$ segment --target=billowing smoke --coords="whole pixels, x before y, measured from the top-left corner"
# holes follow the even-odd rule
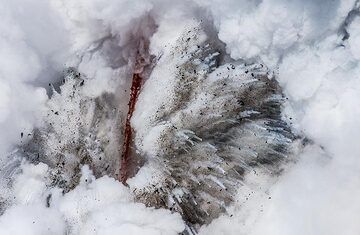
[[[360,25],[359,0],[315,0],[224,1],[212,0],[173,1],[161,0],[122,1],[2,0],[0,7],[0,107],[1,201],[0,234],[176,234],[180,233],[223,234],[358,234],[360,206],[360,148],[357,143],[360,138],[359,109],[360,95],[359,66]],[[132,160],[126,186],[117,182],[126,133],[123,127],[128,113],[131,82],[134,72],[143,79],[131,123],[134,134],[130,152]]]

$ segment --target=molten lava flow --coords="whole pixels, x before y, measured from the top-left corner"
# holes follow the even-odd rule
[[[123,149],[121,157],[121,161],[120,170],[119,180],[124,184],[126,184],[126,180],[128,179],[129,175],[129,169],[130,151],[130,147],[132,139],[132,130],[130,122],[131,120],[132,115],[134,111],[137,98],[141,87],[142,79],[139,73],[134,73],[133,76],[129,102],[128,105],[129,107],[127,116],[125,124],[124,138]]]

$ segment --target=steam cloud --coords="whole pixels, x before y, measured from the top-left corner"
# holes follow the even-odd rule
[[[288,99],[283,108],[284,119],[291,123],[294,132],[307,138],[309,142],[297,156],[297,163],[286,170],[273,186],[255,174],[249,176],[248,186],[237,194],[237,200],[227,208],[228,212],[200,228],[200,234],[352,234],[358,234],[360,230],[359,218],[360,208],[360,147],[358,143],[360,136],[359,108],[360,96],[360,33],[359,0],[301,0],[237,1],[203,0],[183,1],[149,0],[132,1],[128,0],[79,0],[75,1],[55,0],[45,1],[16,0],[10,1],[2,0],[0,6],[0,126],[1,193],[3,214],[0,218],[0,234],[112,234],[116,233],[133,234],[178,234],[186,227],[180,215],[164,209],[148,208],[134,201],[134,193],[110,177],[94,174],[86,165],[82,167],[78,185],[63,193],[58,187],[49,187],[52,172],[45,163],[32,164],[19,158],[19,146],[31,138],[34,129],[41,128],[56,119],[46,117],[49,110],[58,104],[48,98],[59,92],[62,74],[67,67],[75,67],[87,80],[82,92],[83,99],[90,102],[104,93],[112,94],[120,109],[126,110],[127,94],[138,44],[136,38],[149,39],[150,54],[158,58],[168,54],[178,38],[189,28],[201,23],[213,31],[208,34],[224,43],[225,49],[232,59],[252,63],[262,63],[267,66],[279,83]],[[147,172],[143,168],[130,184],[148,184]],[[108,129],[96,130],[96,134],[110,138],[118,130]],[[139,131],[147,123],[137,122],[136,118],[147,113],[138,114],[132,122]],[[151,139],[146,139],[144,149],[151,152],[155,147]],[[252,195],[252,182],[265,188]],[[138,111],[151,109],[150,104],[139,103]],[[158,67],[158,74],[174,73]],[[72,133],[65,134],[62,139],[71,141]],[[110,143],[108,151],[115,151],[113,147],[117,143]],[[125,113],[119,113],[117,118],[124,118]],[[74,106],[75,118],[78,111]],[[245,201],[244,196],[251,194]]]

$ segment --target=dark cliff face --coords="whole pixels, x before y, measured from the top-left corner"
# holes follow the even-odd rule
[[[149,182],[140,186],[135,183],[137,175],[128,182],[138,200],[149,206],[166,208],[180,213],[189,226],[190,230],[195,231],[199,225],[210,223],[213,219],[226,212],[226,208],[235,200],[237,193],[245,183],[249,173],[262,174],[266,177],[277,177],[292,158],[292,143],[297,139],[286,122],[282,120],[281,109],[285,99],[272,73],[261,63],[248,63],[232,60],[227,56],[223,44],[208,31],[199,26],[184,33],[171,50],[160,57],[154,66],[140,93],[132,122],[136,137],[131,148],[132,166],[133,176],[142,165],[156,176],[156,183]],[[89,81],[74,69],[68,69],[59,93],[55,91],[48,103],[43,126],[35,130],[19,149],[17,155],[25,156],[31,162],[43,162],[49,165],[52,171],[49,186],[59,186],[68,191],[77,185],[81,173],[79,168],[85,164],[89,165],[96,177],[108,175],[118,178],[122,144],[124,136],[123,126],[127,109],[127,100],[119,99],[116,94],[108,93],[95,97],[88,96],[84,90]]]

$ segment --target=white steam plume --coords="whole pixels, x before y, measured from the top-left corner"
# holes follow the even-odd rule
[[[274,180],[269,181],[252,173],[226,213],[200,229],[200,234],[335,234],[358,234],[360,230],[360,172],[359,148],[360,131],[359,112],[360,92],[360,30],[359,1],[343,0],[317,0],[221,1],[217,0],[171,1],[161,0],[121,1],[89,0],[68,1],[60,0],[16,0],[12,1],[0,0],[0,105],[1,205],[3,213],[0,219],[0,234],[92,234],[177,234],[184,230],[184,223],[179,214],[163,209],[146,208],[143,204],[134,202],[135,195],[127,188],[108,176],[95,178],[86,165],[81,168],[79,182],[65,193],[51,182],[53,170],[45,163],[31,164],[16,157],[22,154],[18,151],[7,157],[8,153],[32,138],[34,128],[42,128],[53,121],[60,120],[64,126],[68,117],[76,118],[84,112],[74,104],[72,115],[45,117],[53,107],[70,107],[56,100],[56,95],[49,101],[48,94],[54,92],[48,83],[53,83],[57,91],[63,71],[68,67],[75,67],[86,80],[85,86],[80,89],[81,101],[90,104],[104,93],[111,94],[119,105],[116,118],[123,119],[126,113],[130,80],[138,43],[135,39],[141,37],[149,40],[150,53],[158,59],[167,54],[186,28],[201,22],[213,29],[209,35],[223,42],[230,59],[250,63],[263,63],[272,71],[288,99],[283,116],[292,124],[294,131],[310,140],[308,145],[296,158],[300,160],[282,175],[273,187]],[[102,123],[95,136],[110,138],[115,130]],[[138,184],[147,183],[147,173],[143,168],[136,179]],[[139,103],[138,111],[151,109],[151,101]],[[155,70],[161,75],[174,75],[166,67]],[[144,123],[135,118],[136,129],[145,131]],[[65,83],[64,91],[59,100],[72,93]],[[154,150],[154,139],[147,139],[147,149]],[[62,140],[72,140],[72,134],[68,132]],[[48,156],[48,165],[56,158]],[[90,114],[83,121],[94,120]],[[252,193],[255,187],[264,189]]]

